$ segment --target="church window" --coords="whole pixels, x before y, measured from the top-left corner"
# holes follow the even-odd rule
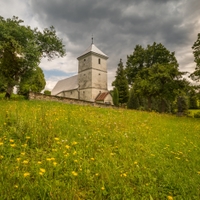
[[[99,57],[98,62],[98,64],[101,64],[101,59]]]

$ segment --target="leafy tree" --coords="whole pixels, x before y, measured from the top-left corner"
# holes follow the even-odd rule
[[[41,68],[40,67],[36,67],[35,69],[30,72],[31,71],[27,71],[23,76],[21,79],[19,86],[19,90],[18,93],[27,96],[29,92],[29,91],[36,92],[41,92],[44,88],[46,84],[43,72]]]
[[[138,74],[136,77],[135,81],[134,86],[136,93],[143,96],[147,98],[148,102],[148,109],[151,110],[152,108],[152,97],[157,98],[161,101],[161,112],[165,112],[166,108],[166,102],[172,102],[176,97],[179,91],[183,86],[181,85],[183,81],[181,78],[183,73],[179,72],[178,68],[171,64],[155,64],[151,67],[142,69]]]
[[[61,40],[57,37],[56,32],[53,26],[48,29],[46,28],[41,32],[36,28],[32,29],[28,26],[20,25],[23,21],[14,16],[12,19],[5,19],[2,17],[0,17],[0,76],[3,76],[5,78],[6,90],[6,97],[10,98],[14,86],[19,84],[25,74],[29,72],[32,73],[38,66],[42,57],[46,57],[50,60],[57,56],[57,57],[66,55],[65,54],[64,46]]]
[[[139,45],[136,45],[136,46],[132,55],[127,56],[126,69],[125,68],[127,79],[128,79],[128,83],[131,85],[134,83],[137,75],[143,68],[147,68],[151,67],[155,64],[161,64],[165,65],[166,64],[170,64],[174,66],[174,67],[178,67],[178,63],[175,57],[175,53],[168,50],[160,43],[158,44],[154,42],[153,45],[147,45],[146,49]]]
[[[128,82],[125,75],[123,63],[121,58],[116,72],[115,81],[111,84],[117,88],[119,96],[119,103],[122,104],[127,103],[129,97],[129,93]]]
[[[198,33],[198,36],[196,42],[194,43],[192,47],[195,60],[194,61],[196,62],[196,66],[195,71],[190,75],[192,76],[190,76],[193,80],[198,81],[200,80],[200,33]]]
[[[113,91],[113,103],[115,106],[119,106],[119,96],[117,88],[115,87]]]

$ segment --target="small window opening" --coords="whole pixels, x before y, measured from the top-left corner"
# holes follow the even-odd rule
[[[98,62],[98,64],[101,64],[101,59],[99,57]]]

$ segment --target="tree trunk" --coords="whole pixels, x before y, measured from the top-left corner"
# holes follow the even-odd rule
[[[13,86],[9,85],[8,84],[6,91],[5,97],[6,99],[10,99],[11,96],[13,91]]]

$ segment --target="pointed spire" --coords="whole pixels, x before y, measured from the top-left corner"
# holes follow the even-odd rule
[[[92,41],[92,45],[94,42],[93,33],[92,35],[92,39],[91,37]]]

